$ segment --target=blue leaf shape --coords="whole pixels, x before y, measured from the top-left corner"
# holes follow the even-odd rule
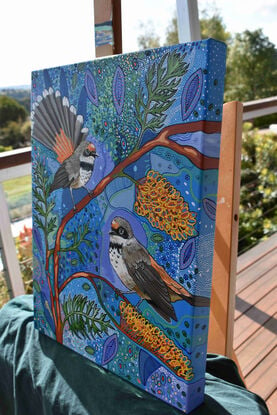
[[[102,361],[102,365],[105,365],[111,361],[115,356],[117,352],[118,348],[118,338],[116,334],[114,334],[109,337],[106,340],[103,347]]]
[[[112,86],[113,96],[113,100],[118,116],[122,113],[124,101],[125,87],[124,74],[120,66],[118,66],[115,73]]]
[[[61,96],[64,97],[69,97],[68,85],[67,83],[66,76],[65,72],[63,68],[61,68],[60,75],[60,88]]]
[[[48,90],[51,86],[52,88],[52,83],[49,73],[47,69],[44,69],[43,71],[43,75],[44,79],[45,89],[47,89]]]
[[[210,219],[214,221],[215,221],[216,217],[216,204],[213,200],[206,198],[204,198],[203,201],[202,201],[205,212]]]
[[[92,74],[89,70],[87,70],[85,76],[85,87],[88,97],[92,103],[96,106],[98,106],[98,97],[96,85],[94,78]]]
[[[191,264],[194,258],[196,251],[196,243],[194,238],[192,239],[190,239],[183,244],[182,248],[180,253],[179,264],[180,269],[184,269],[188,268]]]
[[[152,373],[160,367],[163,366],[156,359],[143,350],[141,348],[139,355],[139,373],[142,384],[145,386],[147,382],[147,380]]]
[[[43,307],[45,317],[50,326],[50,327],[54,334],[55,332],[55,327],[53,319],[52,313],[50,310],[49,304],[47,299],[44,293],[42,291],[41,293],[41,299]]]
[[[203,76],[202,71],[203,70],[199,69],[191,75],[185,84],[182,94],[181,100],[181,104],[182,118],[184,120],[189,117],[192,112],[197,104],[202,92],[203,80]]]
[[[85,87],[83,87],[80,94],[78,104],[78,114],[83,116],[84,120],[85,119],[87,110],[87,95]]]
[[[38,229],[34,224],[33,227],[33,238],[35,242],[41,256],[43,257],[43,246],[39,230]]]

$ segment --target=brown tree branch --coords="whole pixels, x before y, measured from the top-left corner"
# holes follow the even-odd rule
[[[75,210],[73,209],[66,214],[61,223],[57,232],[54,253],[54,301],[56,305],[57,317],[56,336],[58,341],[62,342],[62,330],[61,313],[59,305],[59,288],[58,283],[59,267],[60,245],[61,236],[68,221],[73,218],[76,212],[80,212],[90,201],[98,196],[106,187],[112,181],[127,167],[139,159],[145,154],[158,146],[169,148],[186,157],[200,169],[204,170],[209,169],[218,169],[219,159],[205,156],[196,149],[190,146],[183,146],[169,139],[169,137],[178,134],[183,134],[200,131],[209,134],[220,133],[221,129],[221,122],[211,121],[198,121],[196,122],[177,124],[166,127],[160,131],[156,138],[146,143],[138,150],[132,153],[115,167],[107,176],[102,179],[91,193],[87,195],[76,205]]]

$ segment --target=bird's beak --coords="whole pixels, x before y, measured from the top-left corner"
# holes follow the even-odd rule
[[[114,219],[111,224],[112,231],[113,230],[117,230],[119,227],[119,225]]]
[[[111,235],[116,235],[116,232],[112,230],[108,233]]]

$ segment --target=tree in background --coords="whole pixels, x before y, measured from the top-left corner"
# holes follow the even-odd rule
[[[178,26],[176,14],[172,19],[172,20],[169,26],[167,27],[166,32],[166,36],[165,45],[172,45],[177,44],[179,43],[178,34]]]
[[[227,62],[226,91],[225,100],[235,100],[248,101],[266,97],[277,95],[277,52],[273,43],[270,42],[268,37],[263,34],[262,29],[252,31],[247,30],[240,34],[236,34],[229,52]]]
[[[31,112],[30,111],[30,107],[31,103],[30,104],[31,99],[30,92],[29,88],[1,88],[0,93],[0,95],[4,95],[8,97],[10,97],[14,99],[21,105],[26,109],[27,113]]]
[[[219,13],[218,9],[214,9],[212,13],[207,10],[202,11],[202,16],[200,20],[200,24],[201,36],[202,39],[213,38],[220,41],[224,42],[228,44],[231,39],[231,34],[227,30],[222,18]]]
[[[253,246],[261,239],[277,231],[277,143],[276,136],[272,133],[265,133],[261,134],[257,129],[252,129],[252,123],[244,123],[243,132],[242,150],[240,208],[239,245],[239,252],[241,253]]]
[[[200,20],[201,38],[204,39],[211,37],[218,40],[225,42],[229,42],[231,38],[231,34],[227,31],[222,18],[216,8],[209,10],[205,10],[201,12],[202,16]],[[147,24],[141,24],[140,27],[144,32],[144,34],[139,36],[138,39],[139,48],[143,50],[148,48],[157,47],[161,46],[160,39],[156,34],[153,28],[153,22],[149,21]],[[164,46],[179,44],[178,33],[177,18],[175,14],[166,30],[166,38],[164,44]]]
[[[202,39],[211,37],[224,42],[228,44],[228,50],[227,66],[225,86],[225,101],[234,100],[246,101],[277,95],[277,51],[275,47],[263,33],[261,29],[252,31],[247,30],[240,34],[236,34],[233,39],[228,31],[218,10],[214,7],[210,9],[202,11],[200,20],[201,36]],[[153,23],[149,22],[149,24],[140,26],[144,29],[145,34],[138,38],[139,47],[143,49],[161,46],[159,37],[155,33],[153,27]],[[166,30],[166,38],[163,46],[179,43],[178,36],[177,18],[175,14]],[[275,118],[270,120],[275,123]],[[151,26],[150,31],[147,26]]]
[[[0,97],[0,128],[4,127],[6,126],[8,122],[13,121],[17,122],[20,121],[25,121],[25,120],[27,116],[27,112],[23,106],[19,104],[16,100],[10,97],[3,95],[1,96]]]
[[[0,98],[0,151],[8,147],[17,148],[26,146],[30,144],[30,122],[27,118],[27,112],[25,108],[21,105],[14,99],[5,95],[1,95]]]
[[[156,35],[155,31],[153,27],[153,21],[149,21],[145,24],[141,23],[140,26],[140,31],[144,34],[140,34],[138,38],[138,42],[140,49],[144,50],[147,49],[156,48],[160,46],[160,36]]]

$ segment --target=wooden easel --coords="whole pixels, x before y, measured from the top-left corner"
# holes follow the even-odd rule
[[[222,354],[236,360],[233,351],[233,339],[234,317],[236,278],[239,213],[240,181],[241,147],[242,125],[242,115],[243,105],[239,102],[230,102],[223,105],[222,131],[221,140],[217,205],[214,255],[213,268],[210,322],[209,328],[208,351],[210,352]]]

